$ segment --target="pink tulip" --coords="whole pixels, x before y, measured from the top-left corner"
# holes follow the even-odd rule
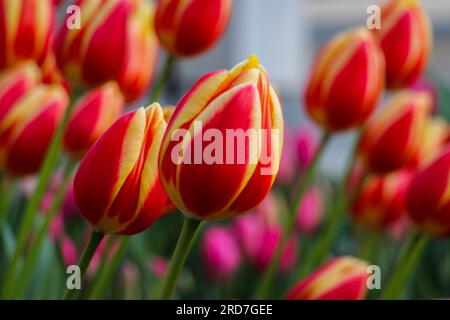
[[[278,226],[268,226],[264,231],[255,256],[253,257],[252,262],[259,271],[263,272],[268,268],[274,256],[282,234],[282,229]],[[292,236],[285,245],[282,252],[280,263],[280,272],[285,272],[290,271],[295,264],[297,256],[297,251],[298,249],[296,236]]]
[[[205,232],[202,243],[202,247],[203,263],[206,270],[211,277],[217,280],[225,281],[231,279],[238,269],[240,262],[240,254],[238,246],[232,233],[228,228],[222,227],[212,227]]]
[[[62,211],[65,217],[71,217],[78,216],[78,210],[75,203],[73,189],[73,183],[70,183],[70,184],[67,191],[65,199],[63,204]]]
[[[50,236],[55,242],[57,239],[64,238],[64,219],[62,214],[58,213],[57,213],[55,217],[53,219],[50,225],[49,232]]]
[[[257,214],[253,213],[237,218],[233,224],[233,230],[236,238],[240,246],[243,253],[246,257],[255,257],[259,247],[259,240],[262,236],[265,227],[261,218]]]
[[[309,164],[315,155],[318,147],[318,139],[316,130],[310,127],[301,127],[296,135],[296,150],[298,165],[300,169],[304,170]]]
[[[303,233],[310,234],[317,230],[318,227],[322,220],[323,214],[322,196],[317,188],[312,188],[304,195],[301,201],[300,205],[296,219],[296,226],[299,231]]]
[[[150,262],[150,268],[154,275],[158,278],[164,278],[167,272],[169,266],[169,262],[165,259],[161,257],[156,256],[155,258],[154,256]]]
[[[75,245],[71,239],[67,236],[63,236],[59,243],[60,248],[64,264],[67,266],[77,264],[78,260],[78,251]]]

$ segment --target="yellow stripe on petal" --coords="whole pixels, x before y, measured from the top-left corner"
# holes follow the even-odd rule
[[[4,1],[5,10],[6,30],[6,42],[5,40],[7,50],[6,55],[6,61],[8,65],[13,61],[14,57],[14,39],[16,38],[20,21],[21,12],[23,9],[23,5],[24,5],[23,1]]]
[[[111,197],[111,202],[116,197],[126,179],[134,167],[140,156],[141,149],[144,138],[146,123],[146,117],[144,108],[140,108],[135,111],[134,117],[130,121],[127,131],[122,142],[122,152],[121,161],[119,165],[119,169],[118,178],[112,190]]]
[[[145,163],[142,170],[142,175],[140,193],[137,213],[147,199],[147,196],[150,191],[159,177],[158,168],[158,156],[161,143],[167,125],[164,119],[162,108],[158,103],[155,103],[146,108],[148,125],[152,128],[148,128],[149,132],[146,134],[151,135],[152,143],[146,155]]]

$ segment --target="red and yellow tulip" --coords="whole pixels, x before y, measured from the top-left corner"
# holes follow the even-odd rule
[[[381,12],[381,29],[376,29],[374,33],[378,39],[386,59],[386,83],[389,88],[395,88],[407,86],[419,78],[425,69],[429,58],[432,45],[432,31],[428,16],[421,4],[419,0],[392,0],[383,5]]]
[[[384,60],[378,45],[370,32],[364,29],[355,29],[339,34],[330,40],[320,52],[312,68],[304,93],[304,102],[308,113],[315,122],[329,131],[336,131],[348,129],[362,124],[371,113],[376,105],[384,87]]]
[[[161,107],[156,103],[146,108],[140,108],[121,117],[102,135],[88,152],[81,163],[74,180],[74,195],[76,204],[84,218],[88,221],[95,230],[100,232],[128,235],[138,233],[149,227],[160,215],[166,202],[167,197],[160,183],[157,167],[157,158],[166,125]]]
[[[124,93],[125,97],[129,100],[134,100],[143,94],[150,84],[155,72],[158,47],[157,40],[153,27],[154,8],[149,2],[141,0],[108,0],[103,2],[92,0],[78,0],[77,4],[80,8],[83,15],[80,29],[68,29],[64,24],[60,29],[56,41],[56,56],[58,64],[64,73],[72,83],[77,84],[97,85],[110,80],[116,80]]]
[[[423,141],[417,153],[410,163],[409,166],[413,168],[421,167],[426,164],[441,152],[444,147],[448,142],[448,138],[450,134],[450,128],[446,120],[440,117],[433,117],[428,120],[425,128]]]
[[[447,148],[431,162],[414,176],[407,192],[406,204],[409,217],[420,230],[425,233],[435,237],[446,237],[450,236],[450,149]]]
[[[70,155],[76,158],[83,157],[88,150],[105,131],[117,120],[124,108],[124,99],[118,85],[114,82],[109,82],[89,92],[79,100],[75,106],[68,123],[64,137],[64,148]]]
[[[352,257],[340,257],[331,260],[322,266],[297,284],[287,295],[287,299],[292,300],[359,300],[363,299],[367,291],[368,265],[366,262]]]
[[[7,70],[0,74],[0,123],[3,119],[18,100],[23,97],[26,93],[36,87],[40,81],[41,77],[41,74],[38,67],[33,63],[26,63]]]
[[[352,207],[352,218],[358,223],[362,225],[382,230],[387,228],[398,222],[403,216],[406,210],[405,205],[405,199],[406,191],[409,185],[411,174],[408,170],[403,170],[383,176],[374,175],[367,178],[362,187],[360,192],[357,194]]]
[[[408,164],[417,154],[423,142],[426,125],[431,107],[431,98],[427,93],[410,91],[401,91],[394,96],[382,110],[368,121],[364,127],[362,133],[358,152],[362,162],[369,171],[379,174],[383,174],[397,170]]]
[[[229,71],[225,70],[214,71],[203,76],[180,101],[171,119],[164,137],[159,158],[159,167],[162,183],[171,200],[189,217],[209,220],[222,219],[245,213],[256,207],[264,198],[271,188],[279,167],[283,137],[283,122],[281,108],[277,95],[269,83],[268,76],[256,57],[252,56]]]
[[[55,8],[53,0],[0,0],[0,69],[12,66],[18,62],[26,60],[33,60],[41,64],[46,57],[52,45],[53,39],[53,32],[55,25]]]
[[[68,97],[64,88],[59,85],[38,85],[15,102],[9,109],[0,119],[0,167],[11,175],[20,176],[36,173],[39,169],[46,153],[48,147],[68,104]]]
[[[232,0],[210,0],[206,1],[198,0],[159,0],[158,2],[155,20],[155,27],[157,35],[163,47],[171,54],[175,56],[191,56],[203,53],[209,49],[220,39],[224,32],[228,23],[231,14]]]

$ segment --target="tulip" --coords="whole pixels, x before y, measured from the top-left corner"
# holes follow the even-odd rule
[[[27,92],[36,87],[40,80],[41,75],[37,66],[33,63],[26,63],[5,71],[0,74],[0,123],[3,119],[18,100],[20,100]]]
[[[385,230],[397,223],[403,218],[405,211],[405,199],[406,191],[409,185],[411,174],[408,170],[402,170],[383,176],[371,176],[366,179],[360,191],[355,198],[352,209],[352,218],[357,222],[363,225],[371,227],[376,229]]]
[[[450,129],[446,120],[442,118],[438,117],[433,117],[428,120],[425,127],[423,141],[418,151],[408,165],[413,168],[421,167],[425,165],[441,152],[443,147],[448,143],[448,137],[450,133]]]
[[[297,165],[295,150],[295,138],[293,132],[287,129],[287,135],[285,131],[284,137],[283,148],[281,157],[279,170],[277,176],[276,183],[284,185],[289,185],[295,179],[298,168]]]
[[[88,152],[81,163],[75,176],[74,183],[74,190],[75,202],[82,215],[97,232],[127,235],[138,233],[146,229],[158,218],[161,213],[167,198],[161,186],[157,169],[157,157],[166,125],[161,107],[156,103],[146,108],[140,108],[121,117],[105,132]]]
[[[73,189],[73,183],[74,182],[70,183],[66,192],[66,196],[63,203],[62,208],[62,212],[64,216],[64,217],[69,218],[76,217],[78,214],[78,210],[76,206]]]
[[[310,234],[314,232],[318,227],[321,222],[323,215],[323,201],[322,196],[320,192],[317,188],[312,188],[306,193],[305,193],[301,201],[298,213],[296,219],[296,226],[298,230],[302,233]]]
[[[168,268],[169,263],[166,259],[157,256],[153,258],[150,262],[150,269],[154,275],[158,278],[162,278],[166,275]]]
[[[56,240],[61,238],[64,234],[64,218],[62,214],[57,213],[56,215],[51,222],[50,228],[49,229],[49,233],[52,240]]]
[[[251,260],[256,256],[259,249],[263,232],[266,227],[262,221],[260,216],[256,214],[249,214],[244,216],[240,217],[234,221],[233,226],[233,231],[238,242],[244,255]]]
[[[240,254],[238,246],[232,232],[226,228],[222,227],[212,227],[205,232],[202,242],[202,248],[203,262],[206,270],[212,278],[221,281],[226,281],[231,279],[234,275],[239,267],[240,261]]]
[[[406,91],[402,91],[394,96],[383,110],[370,119],[363,129],[358,149],[358,152],[364,166],[373,173],[382,174],[397,170],[404,166],[415,157],[423,141],[424,132],[428,115],[431,107],[431,100],[428,94],[420,92]]]
[[[101,2],[93,0],[80,0],[75,3],[80,7],[83,16],[80,29],[70,29],[63,24],[56,38],[56,56],[59,67],[73,84],[97,85],[115,79],[128,100],[134,100],[143,94],[149,86],[155,72],[158,47],[152,24],[154,12],[153,6],[149,2],[141,0],[109,0]]]
[[[88,150],[97,140],[117,119],[121,113],[124,107],[124,100],[119,88],[115,82],[109,82],[94,90],[90,91],[77,102],[71,115],[66,129],[63,142],[65,150],[74,158],[82,158]]]
[[[230,18],[232,4],[232,0],[210,0],[206,2],[201,0],[190,0],[186,1],[174,0],[159,0],[157,7],[155,21],[155,29],[158,37],[162,45],[171,55],[178,56],[191,56],[203,53],[213,47],[223,34]]]
[[[359,300],[363,299],[367,291],[367,279],[369,274],[367,272],[368,264],[364,261],[351,257],[339,257],[329,261],[297,284],[287,295],[287,299],[292,300]]]
[[[63,261],[65,266],[75,265],[77,264],[78,256],[78,250],[72,240],[67,236],[63,236],[59,243]]]
[[[318,140],[313,129],[305,127],[302,127],[299,131],[296,136],[296,151],[298,164],[301,169],[304,170],[309,166],[317,151],[318,145]]]
[[[0,165],[2,169],[15,176],[22,176],[35,173],[38,171],[45,156],[48,147],[68,104],[68,97],[63,87],[56,85],[40,85],[29,92],[13,104],[0,120]]]
[[[386,83],[389,88],[394,88],[403,87],[412,83],[419,78],[425,69],[429,58],[432,45],[432,31],[428,16],[424,9],[418,0],[391,0],[384,5],[381,10],[382,24],[381,28],[373,31],[376,36],[384,53],[386,61]]]
[[[406,203],[408,215],[415,225],[424,233],[436,237],[446,237],[450,236],[450,199],[449,195],[450,185],[450,149],[447,148],[425,167],[420,170],[413,177],[406,196]]]
[[[320,52],[313,66],[305,89],[304,98],[306,109],[313,120],[328,131],[338,131],[361,125],[370,115],[377,103],[384,87],[384,61],[379,47],[371,33],[364,29],[354,29],[338,35],[331,39]]]
[[[265,70],[259,65],[256,57],[252,56],[246,61],[238,65],[230,71],[222,70],[212,72],[202,77],[179,103],[171,119],[163,140],[159,158],[159,168],[163,185],[170,198],[185,215],[194,219],[211,220],[228,218],[245,213],[256,207],[269,192],[277,173],[282,149],[283,123],[281,108],[276,93],[271,87]],[[215,141],[205,145],[201,140]],[[249,143],[241,143],[245,138]],[[254,138],[260,135],[260,140]]]
[[[42,63],[50,50],[53,40],[53,32],[55,24],[55,7],[52,0],[42,0],[38,1],[32,0],[0,0],[0,69],[12,66],[20,61],[31,60]]]
[[[258,271],[266,271],[275,255],[276,251],[281,239],[283,230],[279,225],[270,225],[263,229],[259,239],[253,239],[256,243],[256,250],[255,255],[250,259]],[[279,268],[280,272],[284,273],[288,271],[291,271],[294,266],[297,259],[297,255],[298,247],[297,243],[298,241],[296,236],[292,235],[288,240],[282,249]]]

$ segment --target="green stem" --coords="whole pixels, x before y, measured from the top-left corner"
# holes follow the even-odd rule
[[[82,279],[100,243],[105,236],[102,232],[93,231],[91,235],[90,239],[83,253],[79,263],[80,273],[81,280]],[[74,296],[77,291],[76,289],[67,289],[64,296],[64,300],[70,300],[74,298]]]
[[[186,216],[184,220],[183,226],[174,252],[171,260],[168,272],[166,276],[162,290],[161,299],[166,300],[171,299],[176,287],[177,280],[183,268],[186,259],[192,246],[195,235],[200,225],[201,221],[190,218]]]
[[[72,98],[65,112],[62,120],[55,133],[48,149],[40,171],[36,188],[34,193],[26,205],[15,249],[10,262],[5,273],[5,279],[12,279],[9,281],[14,281],[17,269],[17,265],[21,257],[26,246],[28,236],[30,232],[37,212],[39,208],[40,204],[58,160],[61,147],[62,138],[75,101]],[[3,289],[2,296],[8,293]]]
[[[157,81],[154,86],[150,95],[149,102],[150,104],[159,100],[161,94],[167,83],[170,79],[173,70],[176,63],[176,59],[173,55],[168,55],[166,58],[164,65],[160,73],[159,73]]]
[[[101,270],[98,277],[95,281],[92,289],[90,294],[88,298],[90,300],[96,300],[100,299],[107,286],[110,282],[110,279],[122,260],[128,247],[130,241],[130,237],[123,237],[121,240],[120,245],[117,251],[113,257],[110,261],[103,261]]]
[[[274,279],[277,273],[282,254],[282,250],[287,240],[292,235],[294,228],[294,224],[299,205],[304,194],[313,182],[315,178],[322,154],[330,139],[331,135],[329,132],[325,132],[322,137],[319,147],[314,157],[309,164],[306,170],[302,180],[294,196],[292,205],[290,208],[286,229],[286,233],[278,244],[273,258],[269,266],[266,270],[256,290],[255,299],[261,300],[267,298]]]
[[[6,224],[7,220],[9,211],[12,200],[14,196],[12,193],[11,189],[13,189],[11,181],[8,181],[8,177],[3,173],[0,173],[0,230],[3,226],[5,222]]]
[[[364,238],[360,247],[357,255],[360,259],[365,260],[371,262],[374,258],[376,254],[377,246],[380,240],[379,234],[377,231],[373,230],[364,230]]]
[[[416,265],[430,239],[428,236],[421,234],[415,234],[412,241],[406,243],[403,252],[394,268],[390,278],[381,296],[381,299],[388,300],[398,299],[401,295],[404,289],[412,275]]]
[[[65,163],[62,183],[56,193],[51,206],[46,214],[45,218],[37,233],[37,235],[32,244],[28,254],[25,256],[24,266],[13,291],[11,298],[18,298],[20,295],[31,275],[39,254],[40,254],[45,237],[48,233],[49,226],[60,209],[62,203],[65,198],[69,185],[72,179],[72,175],[76,167],[76,162],[72,160],[68,159]]]

